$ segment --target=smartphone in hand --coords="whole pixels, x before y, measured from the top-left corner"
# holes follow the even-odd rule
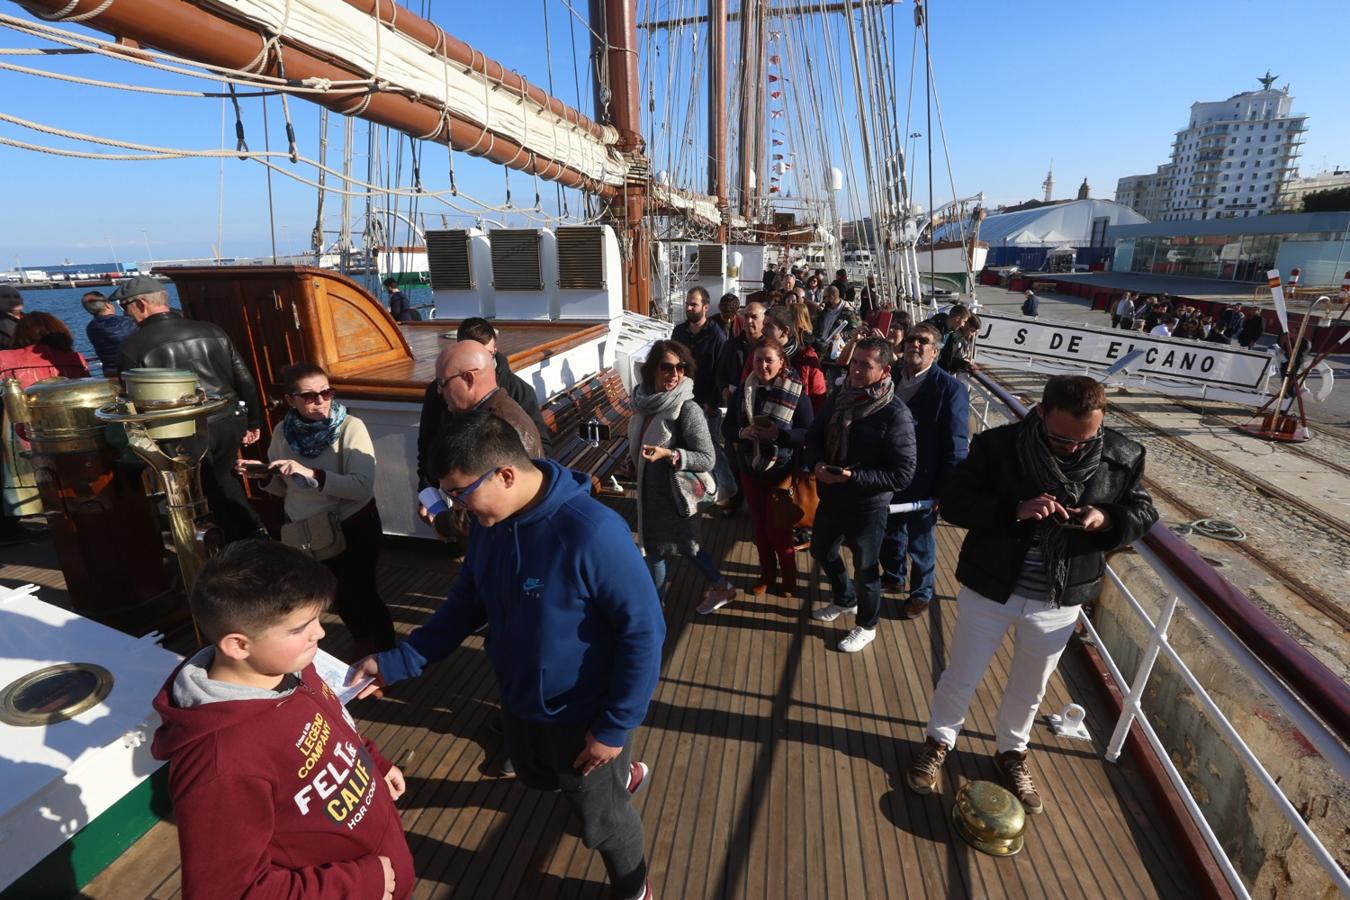
[[[838,476],[843,474],[844,470],[842,467],[835,465],[825,465],[821,468],[827,473]]]
[[[274,474],[267,462],[252,460],[241,460],[243,467],[242,475],[246,478],[256,480],[269,478]]]

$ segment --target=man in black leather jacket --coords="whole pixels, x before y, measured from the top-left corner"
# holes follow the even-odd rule
[[[858,342],[852,355],[845,387],[828,400],[807,433],[805,463],[814,469],[819,499],[813,526],[811,554],[820,565],[832,589],[832,602],[811,612],[816,621],[832,621],[842,615],[855,615],[855,627],[838,643],[842,652],[859,652],[874,639],[880,614],[881,582],[880,550],[892,495],[908,486],[916,471],[916,448],[913,418],[903,399],[895,395],[890,369],[894,359],[890,345],[883,338],[868,338]],[[850,582],[839,550],[845,543],[851,549],[855,578]]]
[[[941,515],[948,522],[967,529],[955,574],[962,586],[948,662],[933,696],[925,743],[905,777],[912,790],[924,795],[936,789],[940,766],[959,734],[971,698],[1009,627],[1015,630],[1015,647],[996,724],[997,768],[1030,815],[1044,808],[1026,763],[1027,743],[1047,682],[1077,623],[1079,606],[1099,595],[1105,569],[1105,554],[1136,542],[1157,521],[1157,512],[1142,485],[1144,448],[1102,425],[1107,398],[1101,384],[1086,376],[1055,376],[1047,381],[1040,404],[1021,422],[992,429],[975,437],[940,498]]]
[[[255,380],[224,330],[213,323],[188,319],[169,307],[169,298],[161,283],[147,276],[136,276],[120,284],[109,299],[119,304],[139,327],[123,341],[119,356],[119,373],[135,368],[173,368],[194,371],[203,391],[242,402],[244,410],[235,402],[208,419],[209,450],[203,469],[203,488],[209,506],[226,542],[266,533],[261,521],[253,510],[233,469],[239,447],[253,444],[259,439],[262,421],[260,396]]]

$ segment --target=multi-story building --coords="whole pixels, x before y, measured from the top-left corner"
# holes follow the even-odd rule
[[[1247,217],[1275,211],[1281,193],[1297,174],[1296,162],[1303,142],[1307,116],[1292,114],[1292,97],[1286,88],[1273,88],[1275,77],[1268,74],[1260,79],[1262,89],[1237,94],[1222,101],[1193,103],[1188,126],[1175,134],[1170,162],[1152,175],[1130,176],[1118,181],[1117,201],[1133,205],[1132,198],[1150,207],[1151,213],[1135,208],[1150,219],[1168,221]]]
[[[1130,176],[1119,179],[1115,198],[1116,202],[1130,207],[1150,221],[1156,221],[1161,219],[1166,208],[1171,188],[1174,168],[1172,164],[1165,164],[1158,167],[1155,173],[1142,175]]]
[[[1278,206],[1283,212],[1303,212],[1303,199],[1309,194],[1321,191],[1350,188],[1350,170],[1337,167],[1306,178],[1296,178],[1287,183],[1278,201]]]

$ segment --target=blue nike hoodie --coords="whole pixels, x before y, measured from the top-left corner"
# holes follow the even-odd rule
[[[658,680],[666,624],[651,577],[623,519],[589,495],[589,477],[547,459],[535,460],[545,479],[543,499],[531,509],[487,528],[474,521],[464,564],[446,599],[429,620],[391,650],[378,655],[381,674],[388,684],[419,675],[426,665],[445,657],[476,629],[488,623],[486,649],[498,677],[502,708],[513,717],[548,724],[587,724],[595,738],[608,746],[622,746],[629,732],[642,722]]]

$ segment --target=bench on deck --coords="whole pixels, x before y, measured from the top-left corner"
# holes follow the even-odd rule
[[[551,455],[554,460],[568,467],[591,475],[595,493],[614,491],[605,488],[605,484],[624,460],[628,452],[627,429],[632,410],[628,394],[616,370],[608,369],[559,394],[542,407],[541,416],[550,433],[553,449]],[[610,427],[610,438],[595,446],[579,436],[578,428],[593,419]]]

